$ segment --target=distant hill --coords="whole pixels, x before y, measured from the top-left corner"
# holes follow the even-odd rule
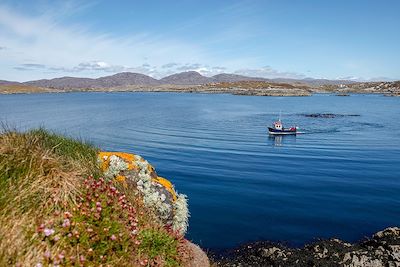
[[[158,81],[162,84],[186,85],[190,85],[205,84],[212,82],[213,80],[212,78],[206,77],[197,72],[193,71],[187,71],[189,72],[184,72],[171,75],[163,78]]]
[[[155,85],[159,84],[159,81],[149,76],[143,74],[135,73],[124,72],[113,75],[102,77],[95,79],[87,78],[65,77],[58,78],[52,79],[45,79],[33,81],[25,82],[24,84],[42,87],[62,89],[90,89],[103,88],[123,86],[130,85]]]
[[[105,87],[113,87],[131,85],[159,85],[160,83],[159,81],[149,76],[142,74],[138,73],[122,72],[124,73],[120,73],[110,76],[103,77],[96,79],[95,79],[99,86],[100,87],[104,88]]]
[[[243,75],[229,74],[225,73],[219,74],[209,77],[204,76],[197,72],[193,71],[187,71],[189,72],[184,72],[171,75],[163,78],[158,81],[162,84],[187,85],[195,85],[212,83],[227,82],[251,81],[266,81],[269,79],[262,78],[242,76]]]
[[[6,85],[14,85],[21,84],[19,82],[9,81],[4,80],[0,80],[0,85],[3,85],[1,86]]]
[[[91,88],[95,85],[94,79],[86,78],[64,77],[59,78],[49,79],[44,79],[26,82],[22,84],[40,87],[52,88],[61,89],[70,89],[74,88],[78,89],[87,88]]]
[[[210,77],[212,78],[213,82],[231,82],[250,81],[266,81],[269,79],[254,77],[249,77],[241,75],[233,74],[221,73],[223,74],[218,74],[214,76]]]
[[[344,80],[333,80],[308,78],[304,79],[295,79],[279,78],[269,79],[257,77],[250,77],[241,75],[224,73],[209,77],[204,76],[197,72],[193,71],[184,72],[173,74],[158,80],[146,75],[138,73],[124,72],[113,75],[93,79],[92,78],[65,77],[50,79],[45,79],[30,81],[22,83],[0,80],[0,85],[25,85],[38,87],[65,90],[69,90],[73,89],[80,90],[100,89],[118,87],[122,87],[139,85],[142,86],[173,85],[201,85],[213,83],[230,82],[255,81],[295,84],[305,84],[311,86],[350,84],[356,83],[354,81]]]

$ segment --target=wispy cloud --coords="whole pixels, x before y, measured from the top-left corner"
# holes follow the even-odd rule
[[[115,65],[102,61],[92,61],[88,62],[82,62],[77,65],[72,67],[68,67],[35,63],[26,63],[18,65],[13,69],[20,71],[43,71],[49,73],[54,73],[54,72],[62,74],[71,73],[97,73],[102,72],[106,73],[129,72],[136,72],[152,76],[156,78],[160,78],[179,72],[192,71],[196,71],[206,76],[210,76],[224,72],[227,68],[215,66],[203,65],[199,63],[189,64],[169,63],[158,66],[151,65],[147,63],[138,66],[132,67],[131,66]]]
[[[46,66],[42,64],[31,63],[27,63],[25,64],[21,64],[21,67],[29,68],[40,69],[46,68]]]
[[[180,64],[173,62],[169,63],[168,63],[161,66],[161,68],[165,69],[168,68],[172,68],[177,66]]]
[[[160,67],[164,70],[162,70],[164,76],[168,74],[179,72],[194,71],[198,72],[203,75],[207,76],[211,76],[227,71],[227,67],[215,66],[211,66],[207,64],[195,63],[187,63],[183,64],[175,63],[169,63],[162,66]]]
[[[81,11],[86,7],[81,7],[73,1],[67,1],[64,6],[42,8],[33,14],[22,13],[8,6],[0,5],[0,43],[10,51],[1,57],[14,64],[11,68],[18,72],[11,79],[17,79],[22,77],[26,79],[44,78],[65,75],[95,77],[123,71],[137,72],[159,78],[178,72],[187,71],[196,71],[206,76],[210,76],[224,72],[233,72],[253,76],[290,75],[287,73],[275,71],[271,68],[234,70],[233,65],[213,64],[213,56],[205,51],[201,45],[188,42],[163,35],[157,35],[140,32],[133,34],[116,36],[111,33],[95,31],[86,25],[78,24],[64,24],[63,20],[75,12]],[[242,16],[243,10],[242,5],[233,5],[227,10],[218,11],[218,14],[223,15],[230,12]],[[55,12],[60,9],[63,12]]]
[[[376,77],[368,78],[353,76],[345,76],[336,78],[338,80],[346,80],[358,82],[371,82],[388,81],[396,81],[396,79],[394,79],[387,77]]]
[[[35,70],[45,74],[49,71],[58,72],[84,73],[88,75],[97,76],[103,72],[115,72],[133,70],[139,70],[144,71],[148,74],[154,74],[154,69],[150,66],[160,66],[170,64],[172,57],[175,62],[186,62],[188,57],[194,60],[207,60],[201,48],[194,44],[174,39],[162,38],[144,33],[131,34],[127,36],[115,36],[109,33],[97,32],[90,29],[84,25],[64,25],[56,14],[43,14],[34,16],[20,13],[5,5],[0,5],[0,42],[14,51],[1,56],[9,62],[14,62],[15,70]],[[26,64],[36,64],[45,66],[41,68]],[[72,12],[73,8],[68,8]]]

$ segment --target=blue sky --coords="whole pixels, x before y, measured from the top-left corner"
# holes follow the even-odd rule
[[[400,79],[400,0],[345,0],[326,1],[322,0],[204,1],[80,1],[76,0],[62,1],[14,1],[0,0],[0,79],[23,81],[64,76],[89,77],[99,77],[123,71],[139,72],[158,78],[177,72],[194,70],[208,76],[224,72],[271,78],[277,77],[298,78],[310,77],[336,79],[343,78],[364,80],[377,79]]]

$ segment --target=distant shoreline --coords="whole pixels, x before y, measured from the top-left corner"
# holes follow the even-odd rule
[[[361,82],[318,80],[312,80],[274,79],[270,80],[259,78],[254,78],[229,74],[217,75],[210,78],[203,76],[196,72],[185,72],[166,77],[160,80],[157,80],[145,75],[136,73],[121,73],[96,79],[65,77],[48,80],[41,80],[22,83],[5,81],[0,81],[0,94],[27,93],[50,93],[73,92],[166,92],[224,94],[259,96],[310,96],[316,93],[331,93],[340,96],[347,96],[352,93],[372,93],[388,95],[400,95],[400,81],[394,82]]]
[[[147,87],[127,88],[109,88],[105,89],[101,88],[93,89],[68,89],[64,90],[45,88],[35,88],[35,90],[28,90],[24,88],[24,90],[12,88],[12,89],[0,87],[0,95],[23,94],[44,94],[67,93],[77,93],[81,92],[90,93],[94,92],[113,93],[127,92],[138,93],[183,93],[206,94],[226,94],[248,96],[272,96],[283,97],[306,96],[311,96],[315,94],[332,94],[344,97],[353,94],[378,94],[388,96],[400,96],[400,92],[392,92],[367,89],[361,90],[326,90],[318,88],[303,89],[299,88],[292,88],[288,89],[282,88],[224,88],[213,87],[211,88],[204,86],[182,87],[175,86],[168,88],[153,87],[151,88]]]

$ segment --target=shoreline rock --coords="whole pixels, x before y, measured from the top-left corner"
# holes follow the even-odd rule
[[[210,266],[210,262],[206,253],[197,245],[189,241],[188,241],[187,245],[190,250],[192,254],[192,258],[190,262],[188,263],[188,267],[208,267]]]
[[[214,256],[214,261],[216,266],[232,267],[235,266],[343,266],[358,267],[371,266],[369,267],[390,266],[396,267],[400,266],[400,228],[396,227],[391,227],[378,232],[368,239],[352,244],[336,239],[321,240],[307,245],[301,248],[290,248],[283,245],[269,242],[257,242]]]

